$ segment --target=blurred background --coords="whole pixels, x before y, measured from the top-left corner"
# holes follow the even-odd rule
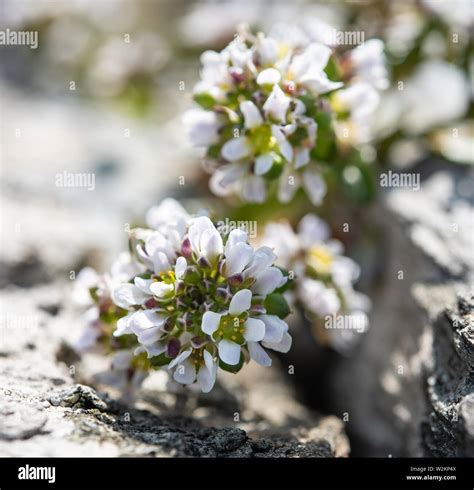
[[[383,94],[375,125],[375,139],[363,147],[364,158],[370,167],[373,180],[358,187],[355,192],[331,198],[319,212],[332,224],[335,235],[346,243],[347,253],[359,262],[363,272],[358,288],[370,295],[374,304],[370,337],[349,362],[303,335],[289,361],[300,367],[295,378],[302,400],[313,408],[340,416],[350,410],[356,421],[348,428],[354,455],[413,454],[408,438],[416,418],[408,400],[420,397],[419,373],[407,394],[401,395],[397,380],[379,362],[392,348],[380,348],[381,342],[397,345],[393,329],[415,322],[406,339],[418,339],[424,322],[412,300],[407,298],[411,285],[421,277],[454,278],[463,281],[468,267],[472,237],[455,239],[438,223],[471,222],[473,145],[474,130],[471,75],[474,65],[472,46],[473,6],[471,0],[312,1],[70,0],[0,0],[1,30],[38,32],[38,47],[1,45],[0,99],[2,180],[1,184],[2,252],[0,266],[0,284],[5,293],[4,312],[16,310],[15,298],[37,286],[51,284],[88,264],[104,272],[126,242],[125,227],[142,222],[145,210],[168,195],[186,200],[191,210],[216,203],[207,188],[207,177],[199,162],[199,155],[187,142],[181,121],[182,112],[193,106],[192,90],[199,77],[199,55],[206,49],[220,50],[231,40],[239,23],[244,22],[264,31],[280,22],[299,24],[319,18],[340,30],[364,31],[366,40],[375,37],[385,41],[391,85]],[[443,175],[426,186],[427,192],[417,201],[407,194],[394,196],[389,213],[378,184],[378,173],[388,169],[421,173],[422,183],[440,170]],[[298,219],[307,208],[297,202],[288,210],[246,206],[235,211],[216,206],[220,214],[259,220],[286,215]],[[406,243],[411,229],[396,223],[395,214],[402,222],[428,224],[429,231],[415,236],[426,255],[441,263],[442,272],[433,272]],[[95,176],[93,186],[70,187],[57,181],[71,173],[84,173]],[[390,282],[401,267],[409,272],[408,286]],[[342,222],[354,223],[350,234],[336,233]],[[379,363],[358,369],[370,355],[378,355]],[[398,399],[379,403],[379,389]],[[354,378],[367,380],[359,393]],[[58,304],[53,294],[45,306]],[[460,267],[449,269],[457,259]]]

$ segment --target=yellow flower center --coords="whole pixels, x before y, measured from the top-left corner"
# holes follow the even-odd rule
[[[310,249],[308,255],[308,261],[309,265],[319,273],[325,274],[329,273],[333,262],[333,256],[331,252],[327,248],[320,246],[315,246]]]

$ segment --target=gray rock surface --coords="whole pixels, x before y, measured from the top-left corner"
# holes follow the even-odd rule
[[[428,416],[422,427],[422,440],[426,455],[431,456],[441,456],[474,457],[474,297],[468,291],[458,296],[458,301],[456,307],[445,310],[433,321],[433,359],[428,368]]]
[[[342,417],[348,417],[347,429],[356,455],[381,456],[420,456],[428,454],[440,456],[454,456],[467,453],[466,431],[472,422],[472,416],[457,424],[444,419],[446,413],[469,412],[472,407],[472,389],[467,372],[473,353],[472,338],[468,328],[461,330],[453,328],[446,334],[450,311],[457,311],[457,294],[465,294],[473,274],[473,213],[469,169],[435,162],[428,162],[416,170],[422,174],[421,190],[395,188],[383,195],[367,216],[367,220],[375,229],[380,239],[378,243],[379,266],[375,287],[369,290],[373,305],[370,319],[371,327],[352,358],[338,360],[330,369],[328,376],[334,402],[332,411]]]
[[[293,390],[280,374],[278,363],[271,369],[250,366],[238,375],[222,376],[221,384],[207,396],[184,388],[173,391],[165,388],[165,372],[158,372],[148,379],[133,401],[122,399],[96,375],[101,368],[107,369],[109,361],[100,355],[95,362],[92,354],[81,359],[64,344],[81,327],[77,312],[67,306],[70,285],[55,281],[27,289],[12,286],[3,291],[0,366],[0,456],[156,456],[259,457],[320,457],[349,456],[349,446],[342,421],[334,417],[320,417],[297,402]]]

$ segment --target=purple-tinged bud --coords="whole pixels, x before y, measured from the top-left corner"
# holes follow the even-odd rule
[[[208,341],[205,339],[199,336],[194,336],[190,341],[193,348],[198,349],[199,349],[205,345]]]
[[[218,302],[222,304],[224,304],[229,300],[230,296],[229,292],[224,288],[217,288],[215,293],[215,297]]]
[[[152,309],[157,307],[158,305],[157,301],[153,298],[149,298],[144,304],[145,308],[148,309]]]
[[[251,306],[250,311],[251,313],[258,314],[266,314],[266,310],[263,305],[257,304],[255,304]]]
[[[234,83],[238,84],[244,81],[245,80],[245,76],[241,68],[238,69],[234,68],[235,69],[230,69],[230,74],[234,82]]]
[[[186,238],[182,243],[181,248],[181,252],[184,257],[189,259],[192,258],[192,247],[189,238]]]
[[[168,317],[165,321],[162,327],[162,329],[163,331],[168,333],[172,331],[174,327],[174,320],[172,317]]]
[[[177,280],[175,283],[175,290],[176,294],[179,294],[184,292],[186,288],[185,282],[181,280]]]
[[[228,278],[228,281],[229,285],[234,286],[238,286],[242,284],[244,280],[243,275],[239,273],[240,274],[236,274]]]
[[[198,260],[197,262],[198,264],[201,268],[205,268],[210,269],[211,267],[211,265],[207,259],[203,256],[201,256]]]
[[[174,358],[177,356],[181,347],[181,342],[176,338],[171,338],[168,342],[167,344],[167,348],[166,353],[167,357]]]

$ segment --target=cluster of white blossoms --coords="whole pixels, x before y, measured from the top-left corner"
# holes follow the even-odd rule
[[[368,329],[368,318],[366,314],[370,307],[370,301],[366,296],[354,290],[353,285],[359,276],[360,270],[358,265],[351,259],[343,255],[343,246],[341,242],[330,238],[330,229],[327,223],[312,214],[308,214],[301,219],[296,233],[287,221],[269,223],[265,229],[263,244],[271,243],[278,257],[278,265],[288,270],[294,279],[294,286],[292,290],[288,290],[287,297],[290,303],[298,303],[302,305],[307,315],[317,327],[321,326],[326,328],[326,337],[333,346],[342,350],[351,345],[355,337],[355,333],[360,333]]]
[[[334,47],[295,34],[295,29],[275,29],[274,35],[267,37],[260,33],[254,37],[245,27],[222,52],[206,51],[201,56],[202,67],[201,78],[194,90],[194,99],[202,107],[190,110],[183,117],[188,136],[193,146],[205,148],[207,162],[214,170],[210,182],[211,189],[218,197],[238,193],[247,202],[264,202],[269,192],[275,192],[281,202],[289,202],[300,187],[304,188],[308,197],[314,205],[320,204],[327,190],[323,172],[324,167],[342,159],[345,149],[368,139],[371,119],[379,101],[378,89],[386,88],[386,72],[382,41],[371,40],[340,56]]]
[[[209,392],[215,384],[218,367],[236,373],[251,359],[264,366],[271,366],[271,359],[264,348],[286,353],[290,348],[292,340],[284,319],[289,313],[289,307],[279,289],[288,281],[281,270],[273,265],[277,257],[269,246],[252,249],[245,232],[237,229],[223,236],[207,216],[190,216],[179,203],[170,198],[148,211],[147,221],[150,228],[136,228],[129,233],[130,254],[124,255],[114,267],[111,275],[99,278],[90,269],[82,273],[81,283],[89,292],[95,304],[89,311],[90,322],[82,343],[87,347],[103,337],[112,345],[115,338],[123,352],[133,347],[135,356],[127,356],[127,367],[152,368],[167,366],[176,382],[187,385],[197,382],[203,392]]]

